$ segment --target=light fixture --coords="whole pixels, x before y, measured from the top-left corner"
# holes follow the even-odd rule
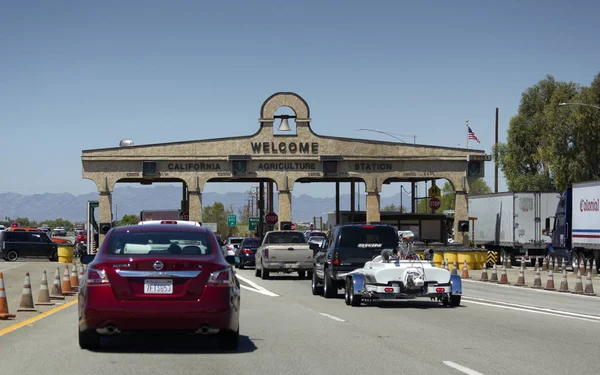
[[[291,118],[296,118],[296,116],[286,115],[280,115],[278,116],[274,116],[274,118],[281,118],[281,121],[278,131],[290,131],[292,130],[290,126],[289,125],[288,119]]]

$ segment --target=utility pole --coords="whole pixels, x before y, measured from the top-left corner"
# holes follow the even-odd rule
[[[495,141],[494,154],[495,166],[494,171],[495,169],[494,182],[494,192],[498,194],[498,175],[499,171],[498,152],[498,140],[499,118],[499,110],[500,109],[496,108],[495,123]]]

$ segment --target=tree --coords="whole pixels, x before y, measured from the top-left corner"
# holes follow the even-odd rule
[[[134,225],[139,223],[139,217],[136,215],[124,215],[120,220],[116,222],[116,226]]]
[[[452,184],[447,180],[441,190],[441,196],[440,198],[441,204],[440,208],[435,212],[442,212],[445,210],[453,210],[455,206],[455,191]],[[469,194],[474,195],[486,194],[491,193],[491,189],[487,183],[481,178],[477,178],[470,181],[470,187]],[[424,198],[419,200],[417,213],[430,213],[433,211],[429,207],[429,199]]]
[[[397,206],[393,203],[389,205],[382,208],[381,211],[394,212],[398,212],[398,211],[403,213],[406,212],[406,208],[404,207]]]
[[[227,225],[227,217],[229,214],[233,214],[233,209],[226,210],[222,202],[216,202],[210,206],[205,206],[203,209],[203,222],[210,223],[217,223],[217,231],[221,236],[225,237],[228,235],[233,235],[237,233],[237,228],[229,228]]]

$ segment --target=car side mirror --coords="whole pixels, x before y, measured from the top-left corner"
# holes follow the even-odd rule
[[[235,265],[240,264],[241,261],[239,256],[229,255],[228,254],[225,258],[228,263],[232,265]]]
[[[309,246],[310,249],[316,252],[318,252],[321,247],[320,244],[316,243],[310,243]]]
[[[81,263],[86,265],[92,262],[95,258],[95,254],[83,254],[85,255],[81,256]]]

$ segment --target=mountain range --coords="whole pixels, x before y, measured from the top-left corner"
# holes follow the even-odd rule
[[[11,217],[9,218],[24,217],[37,221],[49,220],[59,218],[77,222],[85,220],[86,202],[90,200],[97,200],[99,196],[95,193],[76,195],[68,193],[50,193],[27,195],[16,193],[0,193],[0,218]],[[138,215],[143,210],[176,209],[180,207],[181,193],[181,187],[164,185],[147,188],[136,188],[128,186],[116,187],[113,196],[113,216],[117,219],[126,214],[133,214]],[[315,216],[320,216],[327,221],[327,212],[335,211],[335,197],[319,198],[304,194],[292,197],[292,215],[294,221],[312,221]],[[247,205],[249,197],[246,193],[231,192],[225,193],[205,192],[202,196],[204,206],[211,205],[217,202],[221,202],[228,208],[232,207],[235,213]],[[399,205],[400,197],[398,193],[394,196],[381,197],[381,208],[392,204]],[[340,194],[340,210],[350,210],[350,194]],[[410,196],[404,193],[403,204],[406,208],[410,208]],[[365,209],[365,198],[363,193],[360,200],[361,211]],[[277,212],[277,199],[275,199],[275,212]]]

